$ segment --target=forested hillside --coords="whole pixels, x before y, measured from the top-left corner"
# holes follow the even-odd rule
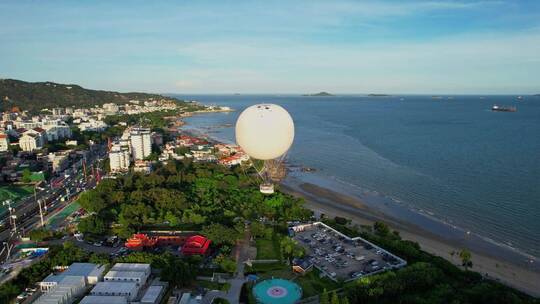
[[[108,103],[125,103],[134,99],[142,101],[154,99],[165,99],[177,102],[181,102],[180,100],[156,94],[140,93],[133,92],[127,93],[86,89],[78,85],[72,84],[61,84],[50,82],[27,82],[19,80],[9,79],[0,79],[0,111],[8,110],[14,107],[18,107],[23,110],[36,111],[47,108],[73,106],[86,107]]]

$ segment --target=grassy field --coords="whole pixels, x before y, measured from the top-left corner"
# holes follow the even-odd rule
[[[229,283],[221,284],[216,282],[212,282],[203,280],[197,280],[196,283],[197,286],[209,289],[210,290],[216,290],[227,291],[230,289],[230,285]]]
[[[23,197],[33,193],[33,189],[32,186],[20,186],[10,185],[8,186],[1,186],[0,189],[0,201],[3,201],[8,199],[17,200],[18,200]]]
[[[47,225],[49,225],[53,227],[54,228],[58,225],[62,223],[67,217],[80,208],[80,205],[76,200],[69,205],[67,206],[61,211],[56,214],[48,220]]]
[[[7,211],[7,207],[2,205],[1,202],[10,199],[16,202],[24,197],[32,194],[33,190],[32,186],[19,186],[11,185],[7,186],[0,186],[0,215]]]
[[[275,240],[261,239],[257,239],[256,242],[257,251],[257,255],[256,258],[259,259],[280,259],[280,250],[278,245],[276,241]]]
[[[314,269],[309,272],[303,276],[300,276],[294,281],[302,287],[303,293],[304,298],[313,296],[322,293],[323,290],[331,291],[339,287],[339,285],[326,277],[320,278],[320,272],[316,269]]]

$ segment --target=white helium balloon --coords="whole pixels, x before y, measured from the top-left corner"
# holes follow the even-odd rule
[[[248,107],[241,113],[236,123],[236,141],[250,157],[261,160],[268,160],[277,158],[286,153],[292,144],[294,137],[294,124],[292,119],[288,112],[281,106],[273,104],[259,104]]]

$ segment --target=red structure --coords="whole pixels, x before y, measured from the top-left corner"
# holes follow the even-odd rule
[[[150,236],[146,234],[135,234],[125,242],[125,247],[132,250],[141,251],[145,249],[152,249],[157,247],[166,246],[179,246],[185,243],[187,236],[168,235]]]
[[[195,235],[188,238],[187,239],[181,249],[182,254],[187,255],[205,255],[208,251],[209,247],[211,243],[211,240],[206,238],[206,237],[199,235]]]

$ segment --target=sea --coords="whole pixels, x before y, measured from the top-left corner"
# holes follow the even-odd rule
[[[308,97],[296,95],[171,95],[184,100],[193,100],[209,105],[229,106],[236,111],[225,113],[198,114],[186,119],[187,128],[222,141],[235,143],[234,124],[243,109],[256,103],[274,103],[282,106],[292,115],[295,125],[295,140],[286,158],[290,165],[316,168],[316,172],[297,172],[287,179],[292,183],[312,183],[358,197],[371,207],[403,221],[411,222],[445,239],[452,239],[492,255],[500,256],[540,271],[540,151],[540,97],[528,96],[431,96],[415,95],[389,96],[345,95],[326,97]],[[518,112],[492,112],[493,104],[516,107]]]

